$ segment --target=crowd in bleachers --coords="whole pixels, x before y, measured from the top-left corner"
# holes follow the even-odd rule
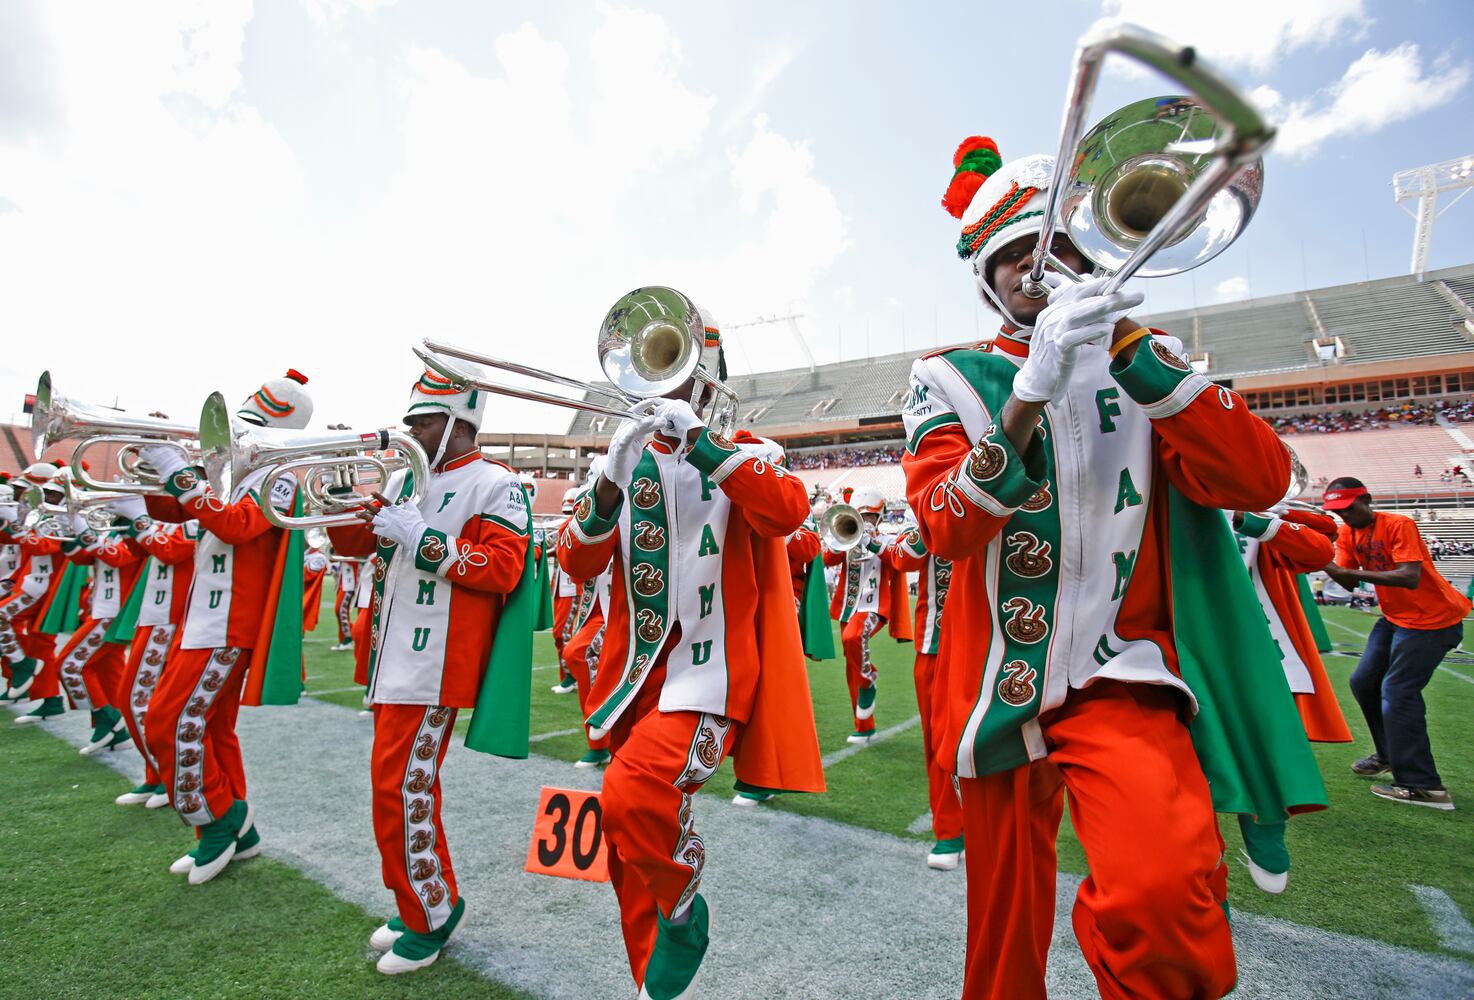
[[[789,453],[789,466],[794,469],[817,469],[883,465],[894,464],[900,462],[904,449],[899,445],[866,448],[850,447]]]
[[[1414,402],[1409,401],[1399,405],[1360,411],[1341,410],[1289,415],[1273,415],[1266,418],[1276,431],[1283,434],[1296,433],[1322,433],[1376,429],[1401,426],[1434,425],[1440,416],[1454,422],[1474,422],[1474,400],[1434,400]]]
[[[1434,560],[1450,558],[1457,556],[1467,556],[1474,555],[1474,541],[1464,540],[1444,540],[1432,535],[1424,535],[1424,540]]]

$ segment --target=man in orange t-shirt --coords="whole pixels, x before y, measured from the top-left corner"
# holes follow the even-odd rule
[[[1372,786],[1374,795],[1394,801],[1452,811],[1454,806],[1434,764],[1428,733],[1422,692],[1445,655],[1458,646],[1463,636],[1463,620],[1472,608],[1470,599],[1458,593],[1436,569],[1412,518],[1371,509],[1371,497],[1361,480],[1346,477],[1333,480],[1324,495],[1323,507],[1338,514],[1344,523],[1338,533],[1336,561],[1324,569],[1330,577],[1348,589],[1367,582],[1375,587],[1382,615],[1372,628],[1359,663],[1349,682],[1375,743],[1374,753],[1352,765],[1354,773],[1370,776],[1391,770],[1394,784]]]

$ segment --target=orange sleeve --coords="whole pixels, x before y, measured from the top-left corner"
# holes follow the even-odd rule
[[[930,556],[922,542],[918,531],[909,530],[902,534],[887,549],[882,559],[895,570],[902,573],[911,572],[920,572],[926,568]]]
[[[451,537],[435,529],[427,529],[421,536],[414,558],[418,569],[435,573],[456,585],[479,591],[506,594],[514,589],[523,575],[528,536],[491,517],[478,515],[467,522],[458,536]]]
[[[801,479],[764,460],[755,452],[719,442],[709,430],[703,429],[688,450],[686,460],[701,471],[724,492],[734,505],[740,508],[754,533],[761,537],[782,538],[800,528],[810,513],[807,491]]]
[[[1352,569],[1360,569],[1360,563],[1351,540],[1351,531],[1348,525],[1343,524],[1339,527],[1336,542],[1336,558],[1337,564],[1345,568]]]
[[[145,558],[145,554],[143,550],[135,540],[130,538],[121,538],[116,545],[99,547],[96,552],[96,558],[107,565],[121,568],[138,562]]]
[[[1255,515],[1245,515],[1245,528],[1249,527],[1251,519],[1266,521],[1274,527],[1268,538],[1261,537],[1261,546],[1279,564],[1296,573],[1310,572],[1321,569],[1335,558],[1335,545],[1328,535],[1312,527],[1287,518],[1259,518]]]
[[[144,494],[144,501],[149,516],[155,520],[170,523],[182,523],[191,519],[184,511],[177,499],[170,495],[164,494]]]
[[[375,554],[377,547],[377,539],[368,525],[361,523],[348,525],[329,527],[327,531],[335,553],[342,556],[367,558]]]
[[[921,537],[927,551],[946,559],[966,558],[979,552],[1002,530],[1017,509],[1037,491],[1042,483],[1043,454],[1038,436],[1033,437],[1025,457],[1020,457],[1000,428],[993,427],[976,443],[969,441],[961,423],[953,421],[928,429],[902,458],[908,502],[918,521]]]
[[[790,569],[794,571],[808,566],[820,552],[821,544],[817,533],[807,528],[801,528],[793,533],[786,546]]]
[[[617,545],[617,529],[619,511],[625,501],[622,493],[618,504],[608,518],[602,518],[597,514],[593,493],[591,488],[580,496],[574,512],[559,528],[556,554],[558,563],[574,582],[580,584],[597,576],[609,566]]]
[[[192,560],[197,540],[188,536],[184,529],[171,531],[161,530],[152,531],[142,538],[141,545],[146,552],[166,565],[178,565]]]

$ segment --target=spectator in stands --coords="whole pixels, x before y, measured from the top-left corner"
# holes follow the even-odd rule
[[[1471,600],[1455,590],[1437,570],[1412,518],[1372,509],[1372,498],[1361,480],[1345,477],[1334,480],[1323,496],[1323,507],[1341,517],[1336,561],[1324,569],[1333,580],[1350,590],[1365,582],[1374,585],[1382,613],[1372,629],[1350,683],[1374,742],[1374,753],[1352,764],[1353,772],[1367,777],[1391,771],[1393,784],[1371,786],[1372,794],[1393,801],[1452,811],[1454,805],[1435,765],[1428,736],[1423,691],[1444,656],[1463,640],[1463,620],[1471,610]]]
[[[1420,464],[1415,464],[1413,471],[1413,476],[1420,479],[1423,475],[1423,471]]]

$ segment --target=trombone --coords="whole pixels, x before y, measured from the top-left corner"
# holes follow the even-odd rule
[[[844,503],[836,503],[829,506],[822,519],[820,529],[822,539],[829,548],[836,551],[850,551],[860,544],[865,532],[865,524],[859,512],[854,506]]]
[[[420,445],[406,433],[392,428],[365,433],[306,434],[249,426],[233,418],[223,396],[217,391],[208,397],[202,410],[199,431],[202,464],[211,487],[223,501],[249,476],[265,469],[261,491],[264,498],[282,476],[300,477],[305,509],[315,512],[301,515],[281,512],[267,499],[261,505],[264,516],[274,525],[291,531],[359,524],[357,514],[371,501],[353,491],[364,486],[383,492],[396,471],[407,470],[412,488],[405,502],[418,503],[424,499],[429,478],[429,461]]]
[[[1080,40],[1069,85],[1054,172],[1044,206],[1044,222],[1022,290],[1032,299],[1048,295],[1043,276],[1046,265],[1074,280],[1082,279],[1050,252],[1054,234],[1061,227],[1085,258],[1112,274],[1103,291],[1111,294],[1138,271],[1144,278],[1179,273],[1205,263],[1232,243],[1247,225],[1259,202],[1263,180],[1262,154],[1275,132],[1225,78],[1198,60],[1195,51],[1135,25],[1106,19],[1096,22]],[[1151,98],[1133,103],[1106,117],[1081,139],[1081,130],[1104,58],[1113,51],[1158,70],[1192,95]]]
[[[90,490],[137,494],[163,493],[163,482],[139,456],[140,449],[152,445],[165,444],[180,449],[188,462],[194,462],[197,428],[181,423],[88,404],[63,396],[55,391],[50,372],[45,370],[41,375],[36,389],[32,428],[34,454],[39,458],[51,444],[61,440],[81,438],[71,457],[71,470],[78,483]],[[86,466],[85,456],[92,449],[104,445],[120,445],[115,461],[119,477],[109,480],[93,479]]]
[[[716,334],[716,328],[693,301],[675,289],[648,285],[622,296],[607,313],[597,338],[598,362],[612,386],[603,386],[430,339],[412,350],[430,370],[449,380],[457,390],[473,388],[511,397],[628,420],[632,406],[644,399],[662,396],[694,379],[691,403],[698,412],[708,390],[713,397],[708,404],[707,425],[729,439],[735,427],[738,398],[731,388],[699,365],[708,334]],[[453,363],[457,359],[591,394],[603,400],[572,397],[490,381]]]

